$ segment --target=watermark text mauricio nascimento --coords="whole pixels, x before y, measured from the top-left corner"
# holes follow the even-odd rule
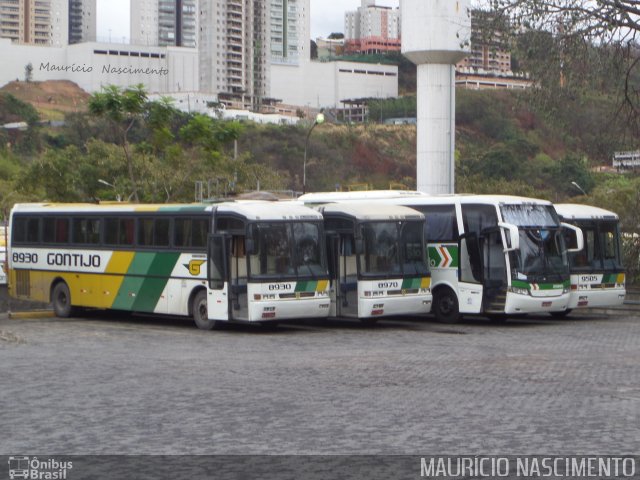
[[[550,477],[561,478],[629,478],[634,477],[636,470],[636,459],[632,457],[618,456],[514,456],[507,457],[491,456],[442,456],[440,457],[421,457],[420,462],[420,476],[426,478],[461,478],[476,477],[499,478],[503,477],[540,478]]]
[[[130,75],[149,75],[166,76],[169,72],[168,68],[160,67],[156,68],[152,67],[130,66],[132,65],[124,66],[108,64],[102,66],[100,73],[105,74]],[[84,64],[59,65],[49,62],[43,63],[41,62],[38,70],[62,72],[85,73],[91,73],[95,70],[93,66]]]

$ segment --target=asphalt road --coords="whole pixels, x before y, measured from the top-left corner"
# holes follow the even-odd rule
[[[562,322],[545,317],[520,319],[499,325],[477,318],[450,327],[427,319],[393,319],[368,327],[348,322],[286,324],[272,330],[251,326],[230,327],[210,332],[200,331],[188,320],[129,317],[114,319],[106,314],[74,319],[0,319],[0,455],[41,453],[60,454],[410,454],[553,454],[636,453],[640,451],[640,317],[629,316],[574,315]]]

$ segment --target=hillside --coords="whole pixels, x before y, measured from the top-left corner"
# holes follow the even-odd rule
[[[0,88],[0,93],[7,93],[12,95],[22,101],[31,104],[38,112],[42,120],[62,120],[66,113],[86,111],[90,95],[73,82],[63,80],[58,81],[32,82],[17,81],[11,82]]]

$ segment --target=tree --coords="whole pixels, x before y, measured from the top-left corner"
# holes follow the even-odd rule
[[[25,81],[27,82],[31,82],[33,78],[33,66],[31,62],[29,62],[25,67]]]
[[[137,121],[141,120],[147,100],[147,95],[143,85],[140,84],[123,90],[114,85],[103,87],[102,92],[98,92],[92,95],[89,102],[89,111],[95,115],[108,118],[119,133],[128,169],[134,200],[139,202],[138,186],[128,139],[129,132]]]
[[[547,86],[555,85],[561,88],[568,86],[572,80],[583,84],[599,72],[603,77],[622,78],[623,82],[618,86],[622,91],[624,101],[622,105],[628,113],[628,119],[634,122],[636,128],[640,128],[640,93],[637,69],[640,65],[640,53],[638,46],[640,3],[636,0],[490,0],[491,8],[503,19],[508,16],[511,31],[524,32],[529,35],[524,49],[519,49],[529,61],[525,68],[532,71],[534,51],[541,56],[545,64],[540,66],[536,80],[540,81],[544,74],[551,74]],[[518,61],[527,59],[518,56]]]

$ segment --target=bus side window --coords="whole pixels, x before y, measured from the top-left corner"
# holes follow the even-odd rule
[[[43,219],[43,242],[53,244],[65,244],[69,242],[69,219],[65,218],[54,218],[52,217]]]
[[[118,234],[119,220],[116,218],[105,218],[104,221],[105,228],[104,237],[104,241],[106,245],[118,245]]]
[[[154,246],[163,247],[169,247],[170,229],[170,220],[166,218],[156,219],[154,223]]]
[[[17,244],[25,242],[26,238],[26,227],[27,219],[23,217],[17,217],[17,216],[13,218],[11,236],[12,234],[12,241]]]
[[[149,218],[139,219],[138,224],[138,245],[143,246],[151,246],[153,241],[153,219]]]
[[[192,238],[192,246],[204,248],[206,245],[209,228],[209,221],[206,219],[193,219]]]
[[[177,247],[186,247],[190,246],[190,242],[192,230],[192,219],[176,219],[174,223],[174,245]]]
[[[40,223],[38,218],[30,218],[27,220],[26,241],[29,243],[37,243],[39,240],[39,223]]]
[[[100,243],[100,227],[101,223],[100,219],[94,218],[74,218],[72,222],[72,242],[79,244],[96,244]]]

